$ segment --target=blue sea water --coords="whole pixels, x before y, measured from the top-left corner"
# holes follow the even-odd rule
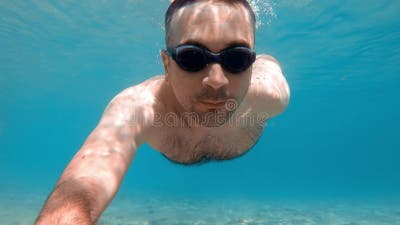
[[[147,145],[140,147],[117,196],[100,220],[100,224],[353,224],[400,224],[400,103],[398,99],[400,88],[400,1],[392,0],[374,1],[370,0],[328,1],[301,0],[265,1],[252,1],[259,15],[259,25],[256,35],[256,52],[274,55],[278,59],[291,88],[291,102],[286,112],[270,120],[258,144],[245,156],[231,161],[187,167],[172,164]],[[32,224],[47,196],[63,170],[98,121],[106,105],[119,91],[163,72],[159,51],[164,47],[163,15],[169,4],[167,0],[82,1],[16,0],[0,1],[0,224]]]

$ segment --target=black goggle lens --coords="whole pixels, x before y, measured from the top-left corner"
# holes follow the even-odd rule
[[[207,64],[206,58],[205,57],[203,53],[200,49],[192,48],[187,48],[185,49],[177,50],[176,52],[176,56],[175,60],[178,64],[183,69],[190,72],[195,72],[199,71],[204,68]]]
[[[228,71],[234,73],[239,73],[244,71],[248,69],[252,64],[254,62],[253,57],[254,57],[251,51],[248,49],[240,47],[241,48],[237,47],[238,48],[227,49],[224,54],[222,60],[222,64],[225,68]]]
[[[173,49],[168,49],[167,51],[181,68],[189,72],[197,72],[201,70],[207,66],[207,64],[215,62],[220,63],[223,68],[229,72],[234,73],[239,73],[244,71],[248,69],[252,64],[255,60],[255,53],[250,49],[246,47],[235,47],[229,48],[224,50],[219,53],[213,53],[204,48],[198,46],[192,45],[183,45],[177,47]]]

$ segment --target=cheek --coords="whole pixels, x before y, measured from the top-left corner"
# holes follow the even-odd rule
[[[174,75],[170,76],[170,84],[179,103],[185,106],[192,104],[192,98],[197,95],[195,94],[198,92],[199,86],[199,81],[193,78],[195,77],[190,78],[188,74],[180,73],[175,73]]]
[[[241,75],[237,75],[242,77],[237,77],[231,80],[232,90],[233,91],[239,95],[245,95],[247,92],[249,88],[251,80],[251,75],[249,74],[245,74]]]

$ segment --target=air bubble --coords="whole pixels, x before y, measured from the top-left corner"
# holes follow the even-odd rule
[[[276,4],[274,1],[258,0],[249,0],[249,2],[251,6],[252,7],[256,17],[256,28],[258,28],[265,25],[265,26],[269,26],[272,22],[272,20],[276,18],[276,15],[274,11],[274,6],[275,8]]]

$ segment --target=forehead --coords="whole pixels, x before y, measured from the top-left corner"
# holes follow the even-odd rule
[[[229,4],[222,2],[215,2],[211,3],[207,1],[196,2],[180,9],[176,12],[171,21],[169,43],[173,46],[186,43],[196,43],[204,45],[211,50],[218,50],[233,44],[237,44],[246,45],[250,47],[254,45],[253,29],[249,14],[245,7],[239,4]]]

